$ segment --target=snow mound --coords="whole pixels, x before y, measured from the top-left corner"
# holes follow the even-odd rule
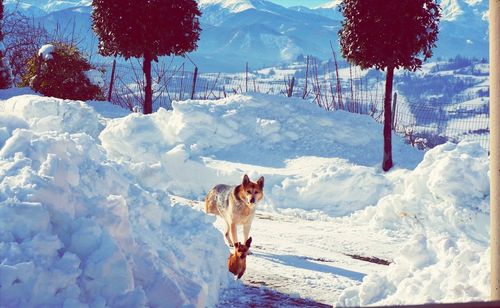
[[[99,119],[99,115],[91,108],[81,101],[76,101],[64,100],[56,98],[42,98],[37,95],[22,95],[13,97],[0,104],[0,112],[5,115],[8,115],[23,119],[28,123],[31,130],[37,132],[42,132],[53,131],[61,133],[74,133],[79,132],[84,133],[94,138],[96,138],[104,127]]]
[[[153,306],[211,306],[217,301],[220,287],[227,283],[226,262],[228,251],[221,235],[213,226],[213,218],[186,206],[171,206],[169,197],[165,192],[148,190],[137,184],[138,180],[125,170],[107,159],[106,154],[96,137],[102,129],[97,113],[83,103],[33,96],[16,97],[0,103],[0,230],[0,297],[4,306],[11,307],[60,306],[124,307]]]
[[[268,95],[253,94],[249,95],[236,95],[216,101],[191,100],[173,103],[171,112],[161,109],[152,115],[131,114],[125,117],[110,120],[99,137],[110,158],[128,167],[146,188],[168,191],[183,197],[202,200],[208,190],[218,183],[238,184],[245,172],[252,177],[265,176],[266,204],[274,208],[295,208],[323,210],[334,216],[344,215],[374,204],[391,190],[392,184],[379,169],[382,158],[382,139],[381,126],[368,116],[362,116],[341,111],[328,112],[307,101]],[[415,166],[421,159],[422,153],[404,144],[400,137],[393,135],[394,157],[397,166]]]
[[[368,222],[377,231],[404,233],[412,238],[384,274],[367,275],[359,287],[347,289],[339,299],[339,305],[394,305],[411,303],[479,301],[489,297],[489,200],[488,155],[478,143],[463,142],[457,145],[449,143],[437,147],[427,152],[421,164],[407,176],[402,189],[381,199],[375,207],[368,208],[357,216],[359,221]]]

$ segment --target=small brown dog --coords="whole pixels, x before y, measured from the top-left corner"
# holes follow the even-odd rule
[[[229,256],[228,261],[228,270],[236,276],[237,274],[237,279],[240,279],[244,273],[246,269],[246,259],[252,240],[251,236],[244,245],[239,242],[235,243],[234,247],[235,249],[234,253]]]

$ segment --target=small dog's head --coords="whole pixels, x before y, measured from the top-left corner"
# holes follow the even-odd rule
[[[252,241],[252,237],[251,237],[244,243],[246,244],[242,244],[239,242],[235,243],[235,254],[238,258],[243,259],[245,259],[247,255]]]
[[[250,181],[249,177],[245,174],[242,181],[241,187],[239,191],[239,195],[240,199],[244,201],[249,207],[254,207],[256,203],[260,201],[263,197],[264,177],[260,177],[256,183]]]

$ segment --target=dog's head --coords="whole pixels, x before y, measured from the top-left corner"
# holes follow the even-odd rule
[[[243,178],[242,183],[239,190],[239,195],[240,199],[244,201],[248,206],[252,207],[263,198],[264,177],[260,177],[256,183],[251,181],[250,181],[249,177],[245,174]]]
[[[242,244],[239,242],[235,243],[234,248],[235,246],[235,253],[237,257],[241,259],[245,259],[247,255],[252,241],[252,237],[251,237],[244,243],[246,244]]]

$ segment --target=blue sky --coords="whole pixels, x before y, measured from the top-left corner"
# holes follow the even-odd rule
[[[308,7],[315,7],[321,4],[326,3],[331,1],[328,0],[267,0],[278,4],[287,7],[299,5],[300,5]]]

